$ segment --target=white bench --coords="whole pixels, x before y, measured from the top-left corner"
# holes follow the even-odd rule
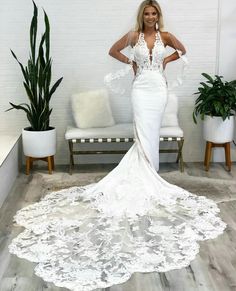
[[[120,122],[111,127],[99,128],[89,128],[83,129],[71,126],[68,127],[65,134],[65,138],[68,142],[69,148],[70,162],[69,171],[71,175],[74,167],[74,155],[106,154],[123,154],[127,151],[121,150],[80,150],[79,148],[79,144],[94,143],[125,143],[134,141],[133,127],[133,123],[122,123]],[[160,141],[169,142],[177,142],[177,148],[161,149],[158,151],[161,153],[177,153],[177,157],[176,162],[179,162],[179,167],[181,172],[185,171],[184,170],[184,165],[182,151],[184,141],[184,137],[183,130],[179,126],[177,114],[178,112],[178,105],[177,98],[174,93],[169,94],[168,103],[165,112],[160,132]],[[77,150],[75,149],[75,145],[78,146]]]

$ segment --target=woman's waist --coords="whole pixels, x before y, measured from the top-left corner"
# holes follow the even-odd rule
[[[144,69],[140,71],[137,71],[133,84],[136,87],[151,87],[162,86],[166,87],[166,80],[164,75],[162,74],[164,73],[157,70]]]
[[[145,75],[149,76],[150,79],[153,75],[153,78],[159,78],[163,79],[163,78],[165,79],[163,67],[161,68],[150,68],[138,67],[137,70],[136,77],[138,77],[140,75]]]
[[[148,71],[148,72],[150,71],[156,73],[156,72],[159,73],[163,74],[163,65],[161,64],[162,65],[157,65],[141,66],[137,65],[137,73],[140,73],[138,74]]]

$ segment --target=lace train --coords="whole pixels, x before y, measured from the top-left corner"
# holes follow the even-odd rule
[[[46,281],[53,282],[55,285],[77,291],[84,291],[108,287],[114,284],[125,282],[135,272],[150,272],[155,271],[162,272],[187,266],[195,257],[199,250],[198,240],[213,238],[223,232],[225,225],[216,215],[219,210],[214,202],[202,196],[196,196],[176,186],[168,193],[172,198],[163,205],[158,201],[152,200],[152,209],[146,215],[118,216],[109,216],[91,207],[94,201],[90,201],[86,194],[94,185],[83,187],[75,187],[51,193],[38,203],[26,207],[18,212],[15,218],[16,222],[27,229],[15,238],[10,246],[10,252],[22,258],[38,263],[35,269],[35,273]]]

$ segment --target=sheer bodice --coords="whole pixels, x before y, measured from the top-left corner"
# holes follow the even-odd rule
[[[144,70],[158,70],[162,72],[163,68],[162,69],[162,65],[164,58],[166,49],[161,38],[161,36],[159,30],[156,34],[154,45],[151,51],[151,55],[149,49],[145,40],[144,33],[140,32],[138,40],[132,50],[132,60],[134,60],[138,66],[138,70],[137,74],[139,74]]]

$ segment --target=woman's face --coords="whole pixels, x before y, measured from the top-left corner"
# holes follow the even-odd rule
[[[155,25],[158,20],[158,13],[155,7],[151,6],[147,6],[144,10],[143,17],[144,27],[149,28],[154,27]]]

